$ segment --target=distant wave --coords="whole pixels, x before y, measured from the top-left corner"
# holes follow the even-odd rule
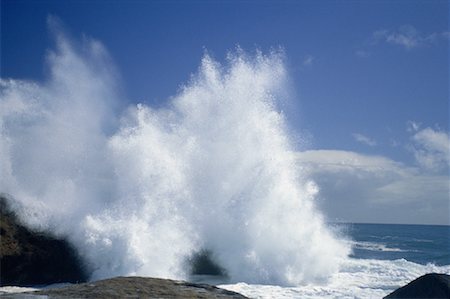
[[[365,242],[349,241],[349,242],[353,248],[358,249],[372,251],[376,251],[397,252],[411,252],[411,250],[405,250],[398,248],[393,247],[389,247],[386,245],[381,243],[369,242]]]

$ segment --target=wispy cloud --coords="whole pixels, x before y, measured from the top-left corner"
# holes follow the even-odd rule
[[[356,56],[360,57],[361,58],[365,58],[370,56],[371,55],[370,52],[363,50],[359,50],[355,51]]]
[[[311,55],[307,55],[304,59],[303,61],[303,65],[306,66],[311,66],[313,64],[315,57]]]
[[[330,150],[312,150],[303,152],[297,154],[297,160],[303,172],[315,181],[319,190],[320,203],[330,219],[334,220],[355,221],[381,221],[393,223],[449,223],[448,212],[449,214],[448,196],[450,189],[448,175],[424,172],[417,167],[411,167],[383,156],[365,155],[350,151]]]
[[[447,31],[443,32],[436,32],[429,34],[425,35],[420,33],[416,28],[410,25],[405,25],[400,27],[396,30],[392,30],[384,29],[375,31],[372,36],[372,40],[373,44],[383,42],[403,47],[408,50],[419,47],[423,46],[430,45],[442,39],[449,39],[450,35],[450,32]]]
[[[383,156],[361,154],[356,152],[339,150],[313,150],[297,153],[297,161],[303,173],[314,181],[318,187],[318,203],[331,220],[354,221],[365,221],[399,223],[450,224],[448,216],[450,212],[448,197],[450,191],[449,178],[450,160],[450,143],[449,132],[436,128],[427,127],[415,121],[408,121],[406,130],[410,138],[405,154],[409,154],[414,159],[412,163],[405,164]],[[372,146],[376,145],[376,141],[358,132],[351,135],[359,142]],[[405,147],[405,143],[393,140],[392,146]]]
[[[376,146],[377,144],[377,142],[375,140],[368,137],[362,134],[358,133],[353,133],[352,135],[356,141],[357,141],[363,144],[370,146]]]
[[[421,124],[417,122],[413,121],[408,121],[407,124],[407,131],[410,132],[414,132],[418,130],[420,128]]]
[[[417,130],[415,134],[411,138],[413,142],[412,148],[415,158],[419,165],[427,170],[434,172],[447,171],[450,167],[450,140],[448,132],[433,129],[429,127],[421,130]]]

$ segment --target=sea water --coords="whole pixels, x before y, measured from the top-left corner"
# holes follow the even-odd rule
[[[359,259],[369,259],[390,260],[405,259],[412,262],[424,265],[430,263],[441,266],[446,265],[450,265],[450,226],[426,225],[406,225],[384,224],[348,224],[348,231],[352,238],[353,252],[351,257]]]
[[[257,285],[242,283],[221,285],[221,287],[238,292],[252,298],[380,298],[424,274],[433,272],[450,274],[450,226],[381,224],[340,224],[349,235],[352,248],[352,253],[339,272],[333,275],[330,281],[325,284],[309,284],[297,287],[285,287],[262,285]]]

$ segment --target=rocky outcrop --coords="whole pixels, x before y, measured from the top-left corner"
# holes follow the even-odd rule
[[[222,277],[226,277],[226,271],[221,267],[214,261],[212,252],[209,250],[201,250],[193,255],[189,260],[191,270],[191,274],[196,275],[210,275]]]
[[[0,296],[2,298],[62,298],[99,298],[97,299],[108,298],[178,298],[182,299],[193,298],[240,299],[248,298],[237,293],[212,286],[204,284],[197,284],[179,281],[164,279],[137,277],[118,277],[99,281],[68,286],[63,288],[40,290],[40,291],[16,294],[11,294]]]
[[[28,286],[45,285],[57,283],[77,283],[63,288],[47,289],[33,292],[10,294],[0,294],[1,298],[49,298],[185,298],[246,298],[240,294],[204,284],[198,284],[164,279],[135,277],[120,277],[94,282],[84,283],[88,278],[76,253],[70,245],[64,240],[57,239],[48,234],[31,230],[22,225],[15,214],[8,205],[8,199],[0,195],[0,286]],[[221,271],[218,267],[210,263],[206,253],[193,257],[194,263],[193,272]]]
[[[72,247],[65,240],[60,240],[42,232],[32,231],[20,224],[14,212],[9,208],[7,199],[0,195],[0,231],[1,235],[0,242],[0,285],[18,285],[25,286],[30,285],[49,284],[63,282],[83,282],[87,280],[87,276],[82,267],[80,261]]]
[[[429,299],[436,298],[442,298],[446,299],[450,298],[450,276],[445,274],[430,273],[422,276],[418,278],[406,285],[396,290],[384,298],[386,299],[403,298],[425,298]]]

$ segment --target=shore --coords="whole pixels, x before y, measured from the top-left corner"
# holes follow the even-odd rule
[[[0,298],[248,298],[236,292],[242,293],[250,297],[260,297],[254,293],[241,289],[235,289],[235,292],[202,283],[206,280],[194,280],[195,283],[165,279],[137,277],[118,277],[88,283],[88,275],[83,264],[76,252],[65,239],[59,239],[45,232],[31,230],[22,224],[9,206],[8,199],[0,195],[0,263],[1,267],[0,284],[4,288],[0,290]],[[447,271],[439,271],[439,269],[429,269],[428,274],[418,278],[390,294],[384,293],[378,297],[395,298],[404,298],[404,296],[416,298],[450,298],[450,278]],[[200,274],[220,274],[220,270],[208,261],[207,254],[203,254],[195,261],[193,269]],[[29,286],[48,286],[49,287],[29,288],[23,288]],[[439,274],[430,272],[446,272]],[[206,282],[214,284],[210,279]],[[260,287],[266,289],[270,286]]]
[[[205,284],[198,284],[167,279],[136,277],[118,277],[114,278],[79,284],[75,284],[59,288],[42,289],[35,291],[30,291],[18,293],[0,294],[0,298],[100,298],[178,298],[183,299],[192,298],[243,299],[248,298],[240,294],[213,286]]]

